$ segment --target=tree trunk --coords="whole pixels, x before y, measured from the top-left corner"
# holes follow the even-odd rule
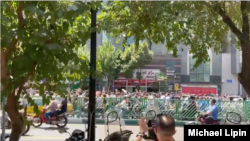
[[[249,96],[250,96],[250,54],[249,56],[250,52],[250,48],[249,44],[241,42],[243,43],[241,43],[242,53],[242,69],[240,73],[238,75],[238,79],[241,84]]]
[[[111,89],[111,85],[112,87],[111,82],[112,79],[108,77],[107,79],[108,83],[108,93]]]
[[[8,141],[19,141],[19,137],[20,137],[22,132],[23,122],[21,119],[20,114],[19,116],[18,106],[15,96],[15,91],[13,92],[12,93],[8,95],[6,107],[8,108],[6,110],[11,120],[12,124],[12,130],[10,136],[10,140]]]

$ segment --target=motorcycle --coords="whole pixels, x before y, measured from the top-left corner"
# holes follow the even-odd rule
[[[85,135],[88,131],[88,129],[85,123],[85,131],[81,131],[83,130],[76,129],[70,134],[67,130],[63,129],[59,130],[59,133],[67,133],[71,136],[70,137],[65,139],[65,141],[84,141],[88,139],[85,137]]]
[[[242,119],[240,114],[233,112],[228,112],[227,111],[226,116],[224,120],[224,123],[222,124],[226,124],[227,121],[233,124],[240,124]],[[187,125],[204,125],[207,123],[202,119],[197,119],[197,117],[195,121],[190,121],[192,122],[187,123]],[[221,123],[221,119],[217,119],[219,120],[215,120],[209,125],[220,125]],[[196,117],[202,113],[201,111],[198,111],[198,113]]]
[[[10,134],[5,134],[4,139],[5,137],[5,140],[9,138],[10,138]],[[3,135],[0,135],[0,139],[3,139],[2,136]]]
[[[22,135],[25,135],[29,132],[30,128],[30,122],[32,121],[32,117],[28,116],[27,117],[27,122],[23,128],[23,132]],[[12,123],[10,118],[7,113],[6,111],[5,129],[12,129]],[[20,114],[22,114],[21,112]]]
[[[71,136],[70,137],[65,139],[65,141],[85,141],[86,140],[85,136],[85,132],[81,130],[77,129],[72,132],[72,134],[71,134],[67,131],[64,129],[63,130],[59,130],[60,133],[67,133]]]
[[[50,117],[50,125],[55,125],[60,128],[64,128],[67,124],[68,119],[67,118],[65,114],[65,113],[58,115],[55,117]],[[39,128],[42,124],[43,123],[47,123],[46,117],[45,116],[46,110],[46,106],[44,106],[42,112],[42,114],[38,116],[34,116],[33,118],[33,122],[32,125],[37,128],[38,126]]]

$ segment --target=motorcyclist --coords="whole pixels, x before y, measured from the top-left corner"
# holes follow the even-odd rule
[[[216,104],[216,99],[212,99],[210,102],[210,106],[209,106],[207,111],[206,112],[202,114],[197,117],[199,122],[200,121],[207,123],[205,124],[212,124],[214,120],[218,120],[218,106]]]
[[[58,117],[57,116],[59,115],[67,112],[67,101],[68,100],[64,99],[59,107],[55,112],[51,113],[51,116],[55,117],[54,116],[57,118],[58,121]]]
[[[51,111],[47,111],[45,114],[45,117],[48,124],[50,123],[50,119],[51,113],[55,112],[58,107],[57,102],[56,102],[54,97],[52,97],[52,101],[50,105],[51,106],[49,106],[45,108],[50,110]]]

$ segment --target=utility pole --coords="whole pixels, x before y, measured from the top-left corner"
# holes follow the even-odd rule
[[[174,91],[176,94],[175,85],[175,80],[176,76],[175,71],[174,69],[174,79],[173,80],[174,84],[173,85]]]
[[[88,141],[95,141],[95,115],[96,97],[96,80],[94,75],[93,77],[93,72],[96,72],[96,49],[97,43],[96,39],[97,33],[96,31],[92,32],[91,32],[90,55],[90,67],[91,73],[90,71],[89,92],[89,105],[88,122]],[[96,27],[97,11],[91,8],[91,28],[93,29]]]
[[[2,103],[2,120],[1,118],[2,122],[1,124],[2,130],[1,141],[5,141],[5,129],[6,115],[5,110],[6,98],[3,98]]]

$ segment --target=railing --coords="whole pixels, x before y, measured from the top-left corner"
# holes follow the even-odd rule
[[[197,112],[205,110],[209,107],[209,100],[199,100],[193,101],[193,105],[195,103],[196,106],[192,106],[192,101],[188,100],[173,100],[151,99],[136,99],[130,98],[132,99],[124,98],[106,98],[106,105],[103,98],[97,98],[96,103],[96,116],[100,118],[104,117],[104,113],[108,111],[115,110],[121,110],[121,108],[116,108],[118,104],[122,102],[123,100],[130,101],[131,105],[123,107],[125,108],[122,111],[122,118],[135,118],[133,119],[141,118],[146,112],[150,110],[154,110],[158,114],[163,113],[167,113],[172,115],[175,119],[182,120],[194,120]],[[237,101],[239,102],[231,101],[219,101],[217,103],[219,112],[217,116],[221,119],[225,118],[227,112],[235,112],[241,115],[243,120],[250,120],[250,101]],[[87,115],[87,107],[84,108],[82,105],[87,101],[83,98],[78,98],[76,103],[73,104],[74,110],[74,115],[79,117],[83,117]]]
[[[125,98],[105,98],[107,99],[100,98],[96,98],[96,118],[103,118],[105,113],[114,110],[118,110],[121,114],[121,118],[128,119],[138,119],[144,116],[146,112],[150,110],[154,110],[158,114],[163,113],[167,113],[172,115],[175,119],[182,120],[194,120],[195,116],[198,111],[206,110],[209,106],[209,100],[198,100],[194,101],[184,100],[173,100],[151,99],[139,99],[129,98],[131,99]],[[226,117],[227,112],[235,112],[241,115],[243,120],[248,121],[250,120],[250,100],[246,101],[237,101],[239,102],[231,101],[221,101],[217,102],[219,111],[218,115],[221,120]],[[86,118],[88,113],[88,109],[86,105],[87,105],[88,99],[81,97],[80,98],[72,99],[68,105],[68,110],[70,115],[74,117],[82,118]],[[118,106],[123,100],[129,101],[130,105],[125,104]],[[43,107],[39,104],[39,109]],[[32,107],[29,107],[31,113]],[[192,104],[198,106],[192,106]]]

